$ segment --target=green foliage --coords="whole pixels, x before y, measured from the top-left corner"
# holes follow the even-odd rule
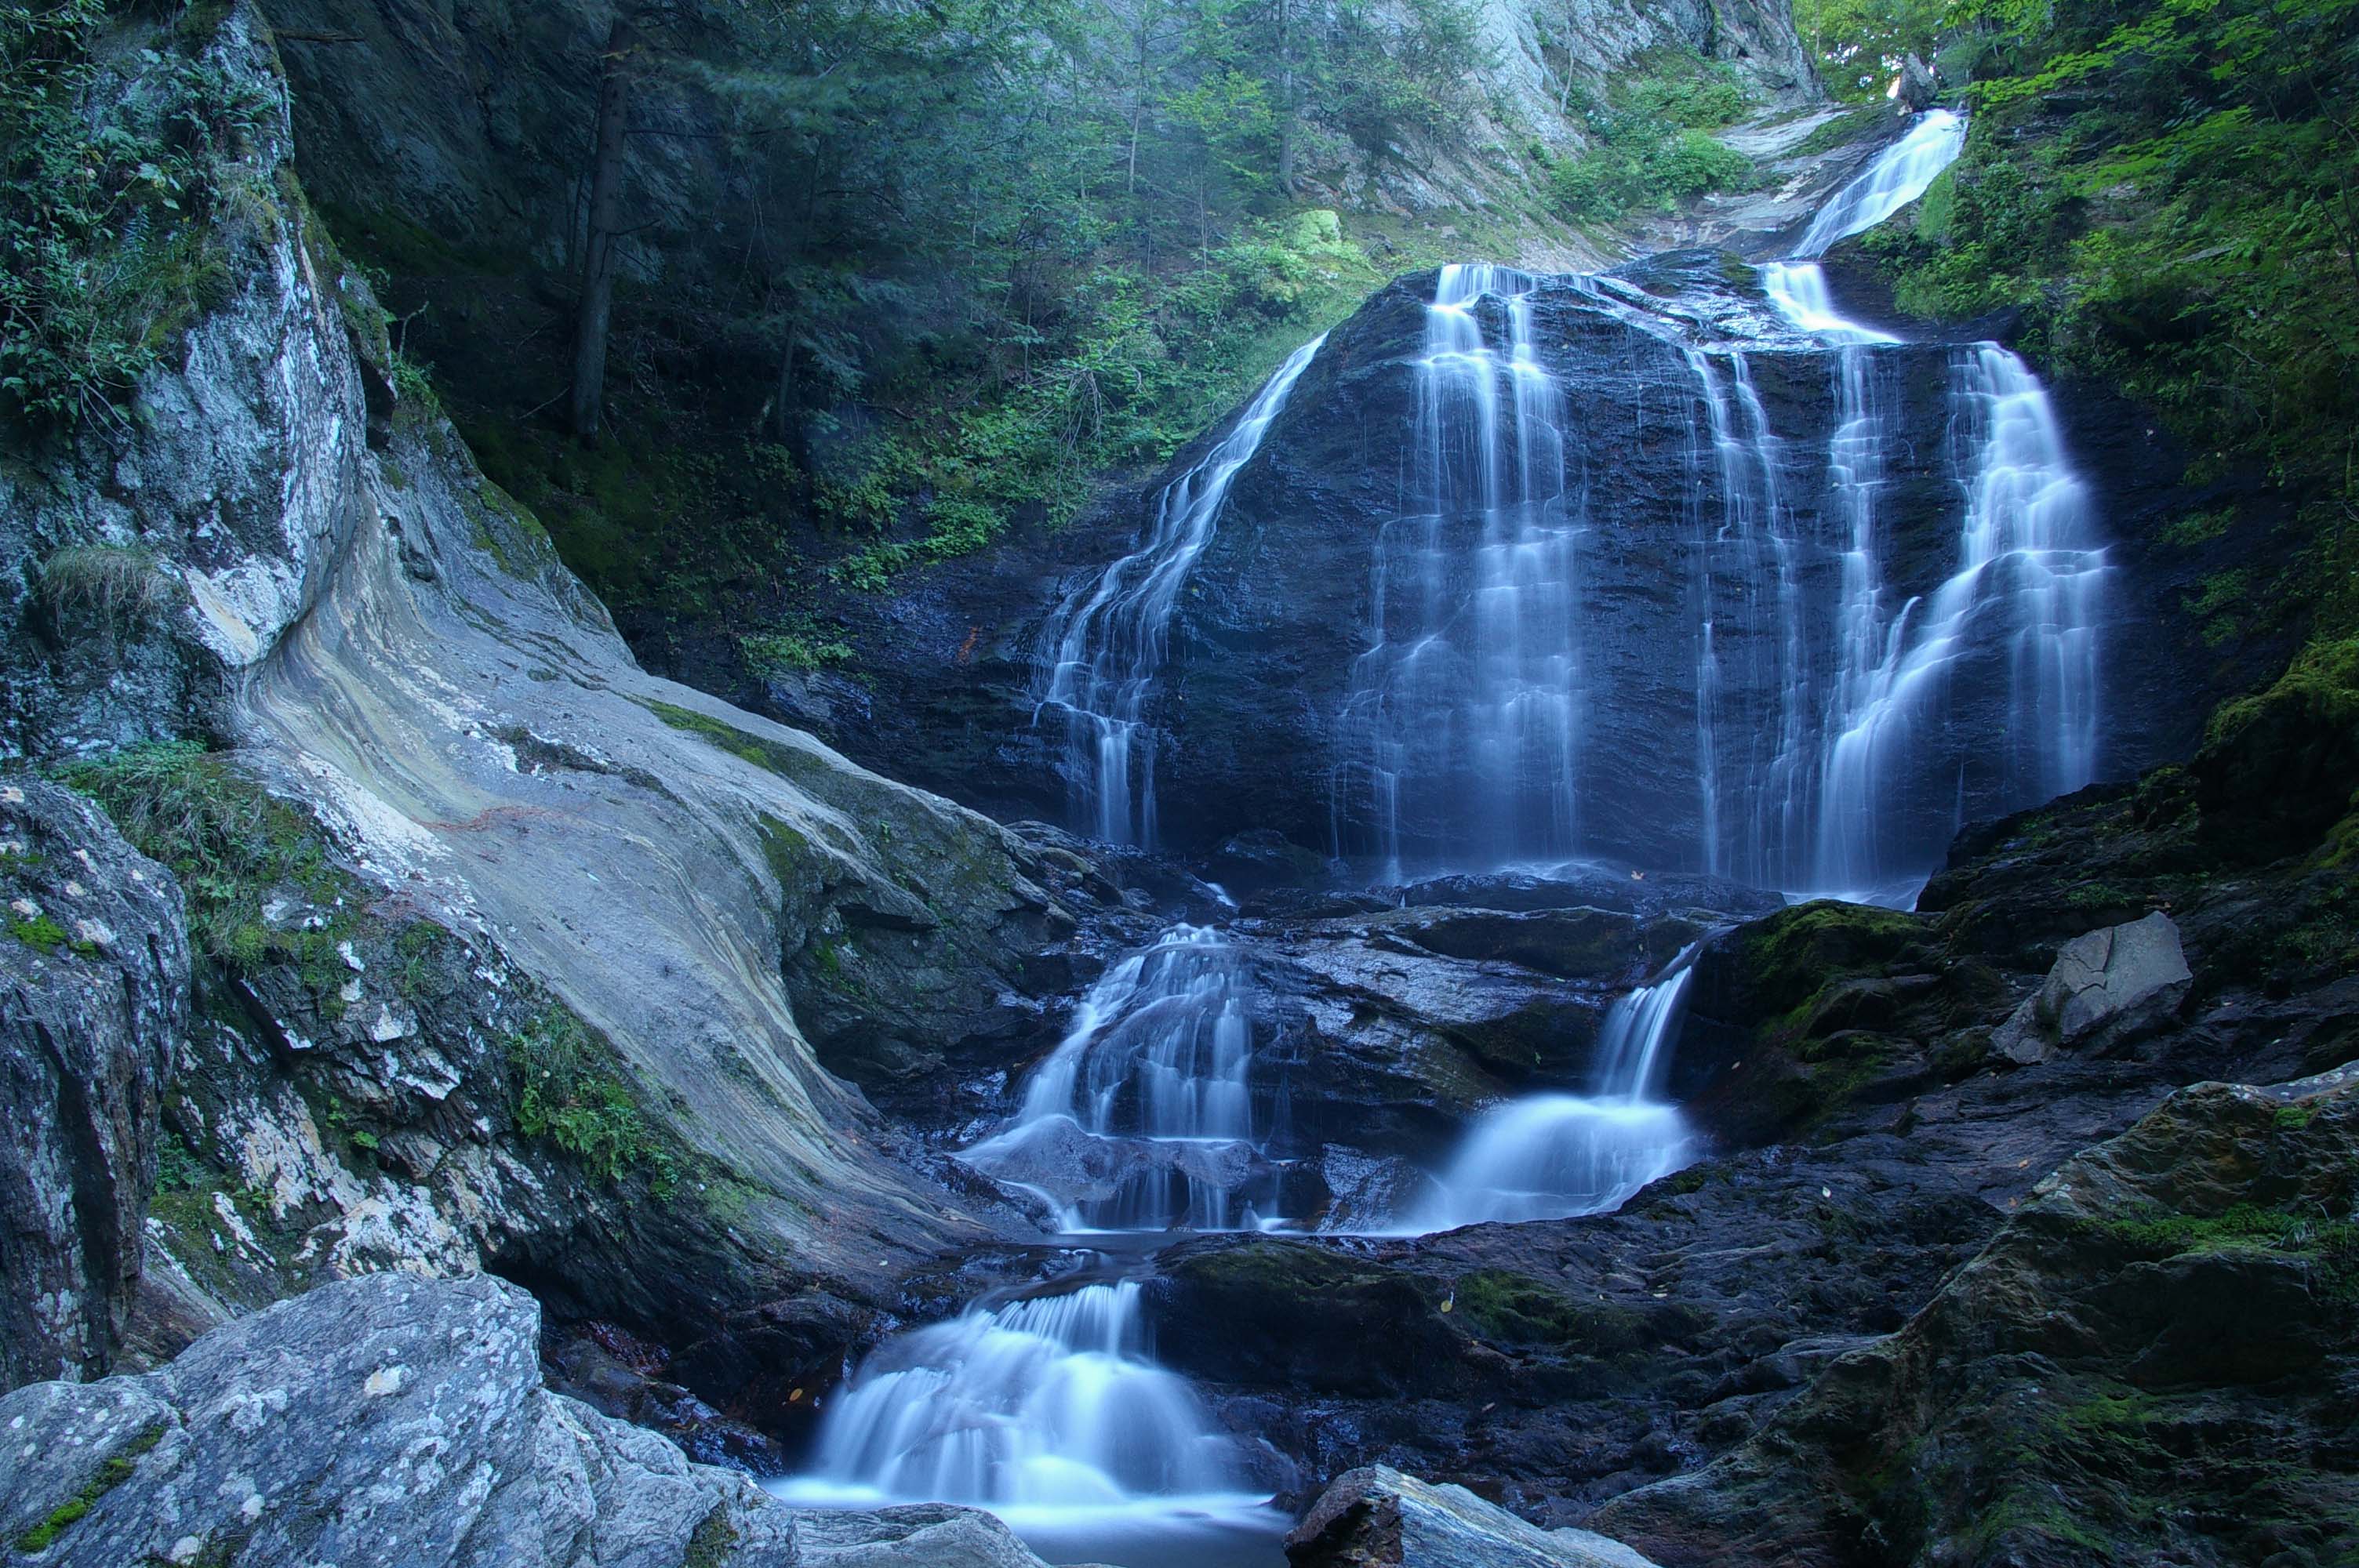
[[[554,1003],[503,1040],[514,1114],[519,1130],[529,1137],[549,1139],[597,1179],[614,1184],[642,1173],[658,1196],[669,1196],[678,1184],[679,1162],[644,1115],[631,1091],[612,1070],[610,1055],[571,1012]]]
[[[210,229],[232,192],[229,168],[266,105],[166,34],[128,59],[103,65],[114,24],[105,0],[8,0],[0,4],[0,413],[35,430],[58,430],[89,416],[108,416],[181,328],[226,295],[230,278]],[[125,93],[122,81],[135,71],[144,80],[139,92]]]
[[[770,630],[738,634],[737,644],[748,670],[757,677],[768,679],[789,674],[810,673],[847,663],[853,656],[853,649],[842,641],[822,634],[806,620],[776,626]]]
[[[252,968],[277,958],[297,962],[327,991],[339,934],[331,930],[279,930],[264,920],[263,903],[275,889],[288,888],[321,903],[335,903],[348,892],[348,878],[327,859],[325,842],[310,818],[236,771],[230,758],[187,741],[143,744],[64,767],[62,782],[97,800],[136,849],[174,871],[186,893],[191,938],[200,953],[218,962]]]
[[[428,410],[439,410],[440,405],[428,369],[421,362],[397,347],[388,351],[388,375],[400,402]]]
[[[178,1134],[168,1130],[160,1135],[158,1149],[158,1171],[156,1190],[160,1193],[192,1192],[207,1184],[206,1168]]]
[[[1880,100],[1910,52],[1931,62],[1950,35],[1950,0],[1795,0],[1794,16],[1799,32],[1817,64],[1821,80],[1836,97],[1854,102]]]
[[[549,395],[455,331],[458,312],[429,312],[407,336],[436,362],[440,387],[487,471],[544,518],[566,561],[606,598],[635,641],[682,621],[768,621],[820,572],[859,589],[990,544],[1014,524],[1055,526],[1074,515],[1108,478],[1159,463],[1245,395],[1294,346],[1338,320],[1390,271],[1428,258],[1396,251],[1381,267],[1317,200],[1426,142],[1462,142],[1467,69],[1482,53],[1475,10],[1463,0],[1151,0],[1114,8],[1076,0],[950,0],[919,7],[821,0],[708,9],[698,32],[668,31],[646,67],[712,103],[723,157],[762,221],[723,277],[690,289],[619,290],[611,435],[586,452],[527,413]],[[397,213],[338,213],[339,239],[390,265],[403,310],[447,292],[449,278],[503,297],[531,257],[462,257]]]
[[[1891,270],[1904,308],[1952,319],[2008,306],[2023,308],[2027,345],[2069,370],[2110,381],[2163,415],[2199,457],[2198,476],[2254,470],[2285,491],[2310,544],[2289,581],[2251,584],[2253,600],[2278,619],[2310,611],[2331,631],[2359,625],[2359,0],[2073,0],[2055,5],[1964,0],[1953,19],[1983,41],[1966,152],[1927,198],[1914,225],[1890,225],[1868,243]]]
[[[1612,105],[1583,111],[1593,146],[1581,156],[1554,163],[1549,173],[1557,208],[1572,219],[1592,222],[1614,222],[1642,211],[1675,210],[1680,202],[1712,190],[1744,189],[1755,176],[1753,161],[1708,133],[1741,116],[1746,102],[1741,87],[1725,67],[1705,67],[1699,59],[1679,59],[1668,73],[1616,83]]]
[[[85,1517],[105,1495],[129,1478],[136,1471],[137,1460],[152,1450],[160,1441],[166,1429],[160,1422],[135,1436],[120,1452],[107,1458],[80,1491],[16,1537],[14,1545],[16,1552],[28,1554],[47,1551],[67,1529]]]

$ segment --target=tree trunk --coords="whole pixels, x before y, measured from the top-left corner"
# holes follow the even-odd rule
[[[576,335],[571,411],[572,431],[584,442],[594,441],[600,430],[610,329],[628,105],[628,71],[636,46],[630,21],[619,16],[614,24],[603,59],[592,182]]]
[[[1295,74],[1290,44],[1291,0],[1277,0],[1277,51],[1281,81],[1278,162],[1278,182],[1282,193],[1291,195],[1295,189],[1296,136],[1296,103]]]

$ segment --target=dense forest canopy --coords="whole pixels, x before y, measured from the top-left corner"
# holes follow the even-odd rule
[[[897,568],[979,548],[1016,519],[1062,522],[1116,474],[1146,471],[1230,408],[1291,346],[1337,319],[1391,273],[1452,254],[1511,250],[1534,229],[1610,249],[1628,226],[1709,190],[1744,188],[1754,166],[1712,132],[1766,106],[1726,66],[1658,48],[1637,73],[1598,83],[1575,69],[1580,18],[1543,5],[1531,17],[1559,119],[1530,126],[1485,86],[1496,42],[1472,0],[947,0],[914,6],[860,0],[636,0],[612,12],[577,69],[599,111],[560,173],[579,189],[562,256],[484,254],[389,213],[328,210],[331,229],[386,285],[407,383],[440,392],[495,475],[542,514],[574,564],[631,619],[709,612],[823,566],[839,585],[881,588]],[[1974,111],[1969,151],[1914,215],[1870,242],[1909,312],[1952,320],[2013,311],[2021,341],[2063,368],[2111,381],[2190,432],[2215,470],[2263,468],[2310,540],[2295,581],[2220,581],[2201,611],[2221,627],[2318,602],[2348,620],[2359,319],[2359,32],[2349,0],[2180,0],[2136,5],[1801,1],[1797,20],[1833,93],[1875,103],[1912,54]],[[215,8],[111,0],[24,0],[0,7],[6,142],[0,392],[21,441],[118,415],[132,384],[227,276],[212,218],[235,201],[220,171],[253,117],[193,57]],[[589,442],[560,406],[583,362],[558,330],[518,326],[522,351],[484,351],[452,303],[504,296],[523,315],[571,317],[585,273],[615,291],[599,323]],[[171,97],[80,113],[110,66],[93,42],[123,17],[160,26],[147,49],[187,50]],[[690,146],[726,172],[709,235],[662,229],[633,168]],[[1487,170],[1479,206],[1415,224],[1389,189],[1453,164]],[[755,644],[798,663],[831,645],[775,602]],[[2221,514],[2190,527],[2272,526]]]

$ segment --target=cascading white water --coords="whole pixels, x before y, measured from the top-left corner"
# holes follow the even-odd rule
[[[1034,1074],[1014,1125],[961,1156],[978,1170],[1047,1195],[1071,1230],[1227,1229],[1256,1223],[1272,1211],[1275,1172],[1260,1155],[1269,1116],[1256,1127],[1250,965],[1245,948],[1213,929],[1183,925],[1108,969],[1086,996],[1065,1038]]]
[[[1157,834],[1153,732],[1146,721],[1148,702],[1164,665],[1170,619],[1190,570],[1213,536],[1235,476],[1253,455],[1324,341],[1323,335],[1296,350],[1255,397],[1225,437],[1161,493],[1154,524],[1137,548],[1068,595],[1046,624],[1037,662],[1034,719],[1053,709],[1067,723],[1068,778],[1079,824],[1108,842],[1153,846]]]
[[[1825,847],[1819,875],[1829,888],[1874,888],[1888,868],[1876,837],[1889,794],[1945,714],[1955,673],[1995,642],[2005,649],[2008,691],[2004,734],[1993,737],[1996,755],[1984,759],[2005,797],[2029,802],[2066,794],[2093,781],[2098,765],[2101,673],[2097,643],[2106,568],[2088,491],[2069,462],[2056,416],[2043,386],[2017,356],[1992,342],[1960,350],[1953,362],[1952,408],[1967,496],[1959,570],[1927,599],[1903,606],[1886,641],[1885,656],[1863,685],[1858,704],[1832,739],[1824,782]]]
[[[1877,386],[1875,349],[1901,340],[1843,318],[1834,308],[1816,256],[1839,240],[1875,225],[1917,199],[1962,149],[1965,122],[1933,110],[1821,209],[1792,260],[1762,268],[1764,291],[1794,325],[1836,346],[1838,423],[1829,445],[1830,490],[1844,524],[1843,593],[1836,633],[1837,674],[1817,762],[1814,842],[1808,866],[1790,867],[1782,885],[1793,890],[1904,903],[1929,868],[1926,849],[1896,833],[1905,790],[1926,787],[1920,764],[1932,733],[1944,720],[1952,676],[1996,631],[2007,648],[2009,692],[1998,757],[1983,764],[1996,798],[2025,805],[2080,788],[2094,779],[2099,760],[2101,679],[2096,643],[2103,606],[2104,556],[2086,487],[2072,470],[2047,391],[2018,356],[1988,341],[1959,351],[1952,365],[1952,430],[1966,492],[1958,572],[1926,601],[1910,600],[1886,622],[1877,553],[1875,503],[1889,435]]]
[[[1337,795],[1364,795],[1389,875],[1409,864],[1496,863],[1570,855],[1578,840],[1577,769],[1582,702],[1576,508],[1569,496],[1561,392],[1537,355],[1530,276],[1495,265],[1443,266],[1427,313],[1407,506],[1379,538],[1373,569],[1370,644],[1353,666],[1343,729],[1355,738]]]
[[[1967,126],[1963,118],[1946,109],[1930,109],[1919,114],[1907,134],[1876,156],[1861,174],[1847,183],[1821,207],[1797,249],[1799,258],[1816,258],[1838,241],[1878,224],[1921,196],[1933,180],[1956,159],[1963,146]]]
[[[877,1348],[834,1395],[823,1416],[811,1473],[771,1485],[783,1499],[806,1506],[870,1507],[887,1502],[950,1501],[988,1508],[1035,1541],[1079,1531],[1096,1552],[1126,1527],[1147,1526],[1167,1538],[1173,1530],[1240,1531],[1264,1537],[1278,1521],[1266,1513],[1267,1496],[1247,1492],[1235,1440],[1214,1433],[1189,1384],[1150,1358],[1137,1281],[1124,1281],[968,1311],[959,1318],[894,1336]]]
[[[1520,1098],[1489,1112],[1473,1125],[1432,1201],[1414,1217],[1411,1228],[1421,1233],[1478,1223],[1562,1218],[1611,1211],[1649,1183],[1678,1171],[1691,1160],[1691,1138],[1680,1110],[1658,1098],[1678,1027],[1696,948],[1684,950],[1657,980],[1615,1002],[1601,1033],[1594,1095],[1548,1094]]]
[[[1726,386],[1716,357],[1690,349],[1685,356],[1704,416],[1701,435],[1711,445],[1721,505],[1718,519],[1704,518],[1693,569],[1698,603],[1696,702],[1701,861],[1705,870],[1762,886],[1779,886],[1777,851],[1796,830],[1812,697],[1811,665],[1799,574],[1799,542],[1783,489],[1783,447],[1771,429],[1744,351],[1726,354]],[[1722,616],[1741,623],[1747,645],[1767,649],[1776,664],[1767,679],[1777,694],[1774,727],[1766,732],[1753,713],[1732,714],[1738,723],[1722,723]],[[1713,579],[1733,566],[1745,583],[1770,582],[1770,593],[1747,592],[1742,603],[1730,607],[1717,601]],[[1723,781],[1733,781],[1738,798],[1727,799]]]

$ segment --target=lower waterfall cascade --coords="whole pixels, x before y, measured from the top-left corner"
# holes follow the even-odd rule
[[[1052,1551],[1061,1531],[1076,1530],[1095,1545],[1140,1530],[1161,1535],[1176,1530],[1266,1549],[1276,1520],[1264,1507],[1268,1497],[1243,1487],[1237,1441],[1213,1431],[1187,1381],[1156,1366],[1146,1351],[1138,1282],[1126,1281],[971,1309],[957,1318],[888,1340],[835,1394],[823,1417],[812,1471],[772,1487],[787,1501],[820,1506],[863,1506],[906,1501],[949,1501],[989,1508]]]
[[[1085,997],[1064,1040],[1033,1075],[1014,1125],[961,1155],[965,1163],[1044,1197],[1068,1232],[1256,1227],[1274,1215],[1276,1173],[1262,1152],[1277,1108],[1256,1105],[1250,960],[1244,946],[1211,928],[1183,925],[1112,967]]]
[[[2041,800],[2090,783],[2105,760],[2097,648],[2106,562],[2093,505],[2040,383],[2020,358],[1987,341],[1946,350],[1956,559],[1930,591],[1900,593],[1886,529],[1902,353],[1925,348],[1843,314],[1818,256],[1915,200],[1960,150],[1963,120],[1932,111],[1826,201],[1794,255],[1756,269],[1762,311],[1713,336],[1621,277],[1554,278],[1481,263],[1442,267],[1425,307],[1409,428],[1400,432],[1401,508],[1371,540],[1364,629],[1332,728],[1332,852],[1389,899],[1418,875],[1598,865],[1589,795],[1603,759],[1591,731],[1626,659],[1598,644],[1588,596],[1619,524],[1595,499],[1598,454],[1542,351],[1561,297],[1641,328],[1677,368],[1639,427],[1685,464],[1685,567],[1648,585],[1691,616],[1684,710],[1649,722],[1692,750],[1692,835],[1660,870],[1775,892],[1906,904],[1927,875],[1967,802]],[[1174,1562],[1275,1562],[1268,1497],[1185,1380],[1155,1362],[1142,1308],[1164,1235],[1290,1229],[1316,1240],[1320,1218],[1288,1218],[1288,1080],[1266,1040],[1253,920],[1179,925],[1107,965],[1022,1086],[1016,1113],[952,1158],[1034,1206],[1065,1254],[1095,1256],[1077,1288],[1001,1300],[886,1339],[829,1399],[810,1473],[775,1488],[804,1503],[951,1500],[993,1509],[1038,1543],[1094,1558],[1118,1519],[1244,1533]],[[1701,941],[1607,1007],[1584,1080],[1489,1098],[1462,1126],[1454,1152],[1384,1213],[1334,1225],[1332,1244],[1606,1214],[1706,1152],[1666,1087]],[[1061,715],[1073,821],[1108,844],[1157,844],[1158,712],[1187,579],[1215,542],[1231,492],[1321,355],[1318,341],[1297,351],[1204,457],[1167,486],[1137,548],[1063,595],[1037,652],[1033,715]],[[1823,370],[1833,418],[1822,443],[1779,433],[1763,386]],[[2005,697],[1937,747],[1968,673]],[[1152,1238],[1105,1279],[1114,1237]]]
[[[1408,1218],[1410,1234],[1484,1223],[1560,1219],[1613,1210],[1643,1187],[1680,1170],[1692,1158],[1693,1141],[1679,1108],[1658,1098],[1697,949],[1690,946],[1651,984],[1632,991],[1614,1004],[1601,1036],[1594,1093],[1524,1096],[1495,1109],[1475,1123],[1429,1205]]]

